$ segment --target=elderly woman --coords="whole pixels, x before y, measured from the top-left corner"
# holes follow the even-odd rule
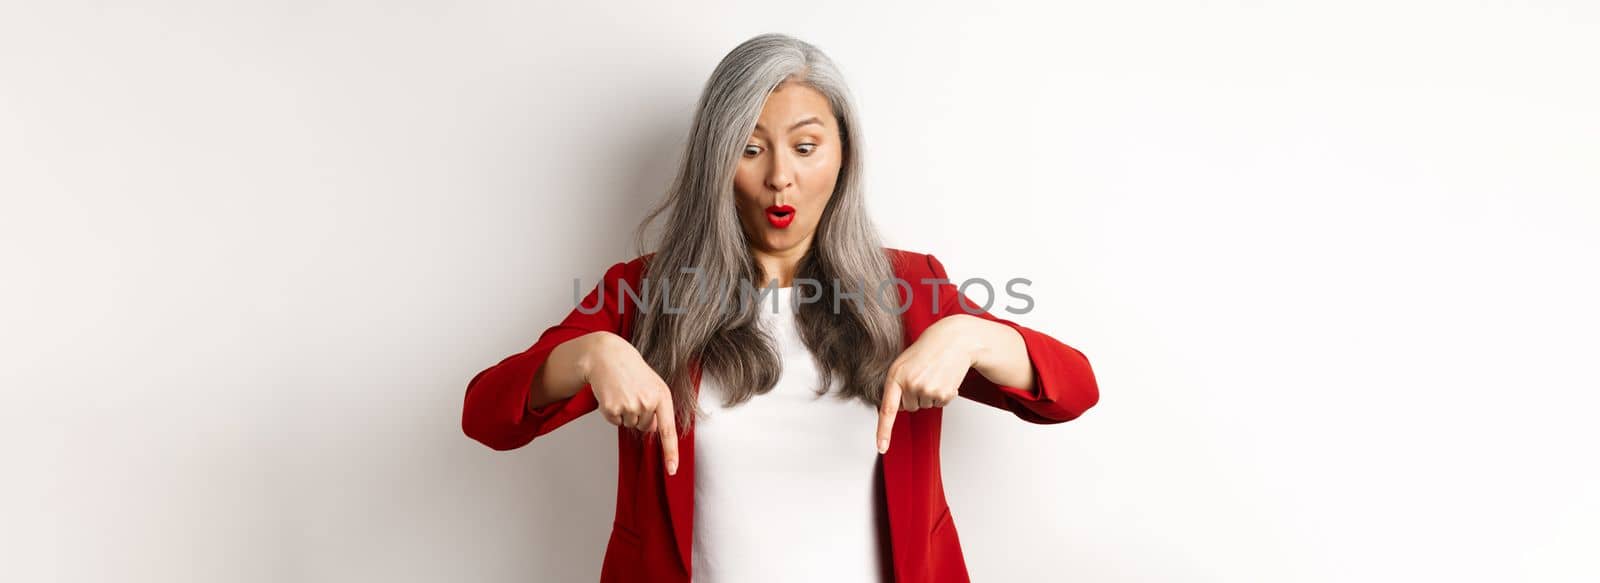
[[[1085,355],[1049,336],[973,307],[932,255],[882,247],[862,193],[861,125],[844,81],[831,61],[815,47],[787,36],[767,33],[740,44],[721,61],[703,90],[678,174],[666,196],[633,233],[640,257],[614,264],[562,322],[545,330],[531,347],[478,373],[467,386],[462,423],[466,435],[496,450],[516,449],[592,410],[617,427],[619,463],[616,512],[601,571],[601,581],[965,581],[969,578],[941,480],[939,448],[941,409],[959,396],[1005,410],[1033,424],[1074,420],[1099,400],[1095,379]],[[664,215],[667,220],[655,251],[644,254],[646,228]]]

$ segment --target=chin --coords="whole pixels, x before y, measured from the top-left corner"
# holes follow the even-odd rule
[[[788,233],[770,235],[765,241],[769,250],[773,252],[778,252],[787,251],[797,246],[802,238]]]
[[[792,247],[794,243],[785,237],[777,236],[779,237],[769,237],[766,242],[767,248],[773,252],[785,251]]]

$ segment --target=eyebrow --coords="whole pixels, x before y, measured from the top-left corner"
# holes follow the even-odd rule
[[[787,131],[792,131],[803,125],[809,124],[824,125],[816,116],[812,116],[798,122],[791,126]],[[758,122],[755,127],[756,129],[765,131],[765,128]]]

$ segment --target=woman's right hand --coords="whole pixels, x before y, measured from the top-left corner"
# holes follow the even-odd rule
[[[580,367],[595,397],[602,417],[611,424],[648,433],[658,431],[668,474],[675,475],[679,460],[673,397],[668,386],[631,343],[617,334],[604,332],[594,334],[592,347],[586,351],[585,361]]]

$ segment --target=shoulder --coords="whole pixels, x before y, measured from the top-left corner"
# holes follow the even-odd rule
[[[650,260],[656,253],[650,252],[620,263],[621,268],[626,272],[632,274],[636,277],[643,272]]]
[[[886,247],[882,247],[896,276],[913,282],[922,277],[942,277],[942,267],[933,255],[915,251]]]
[[[619,283],[628,285],[636,289],[642,278],[649,260],[655,253],[651,252],[631,259],[615,262],[606,267],[600,279],[600,283],[608,289],[614,289]]]

